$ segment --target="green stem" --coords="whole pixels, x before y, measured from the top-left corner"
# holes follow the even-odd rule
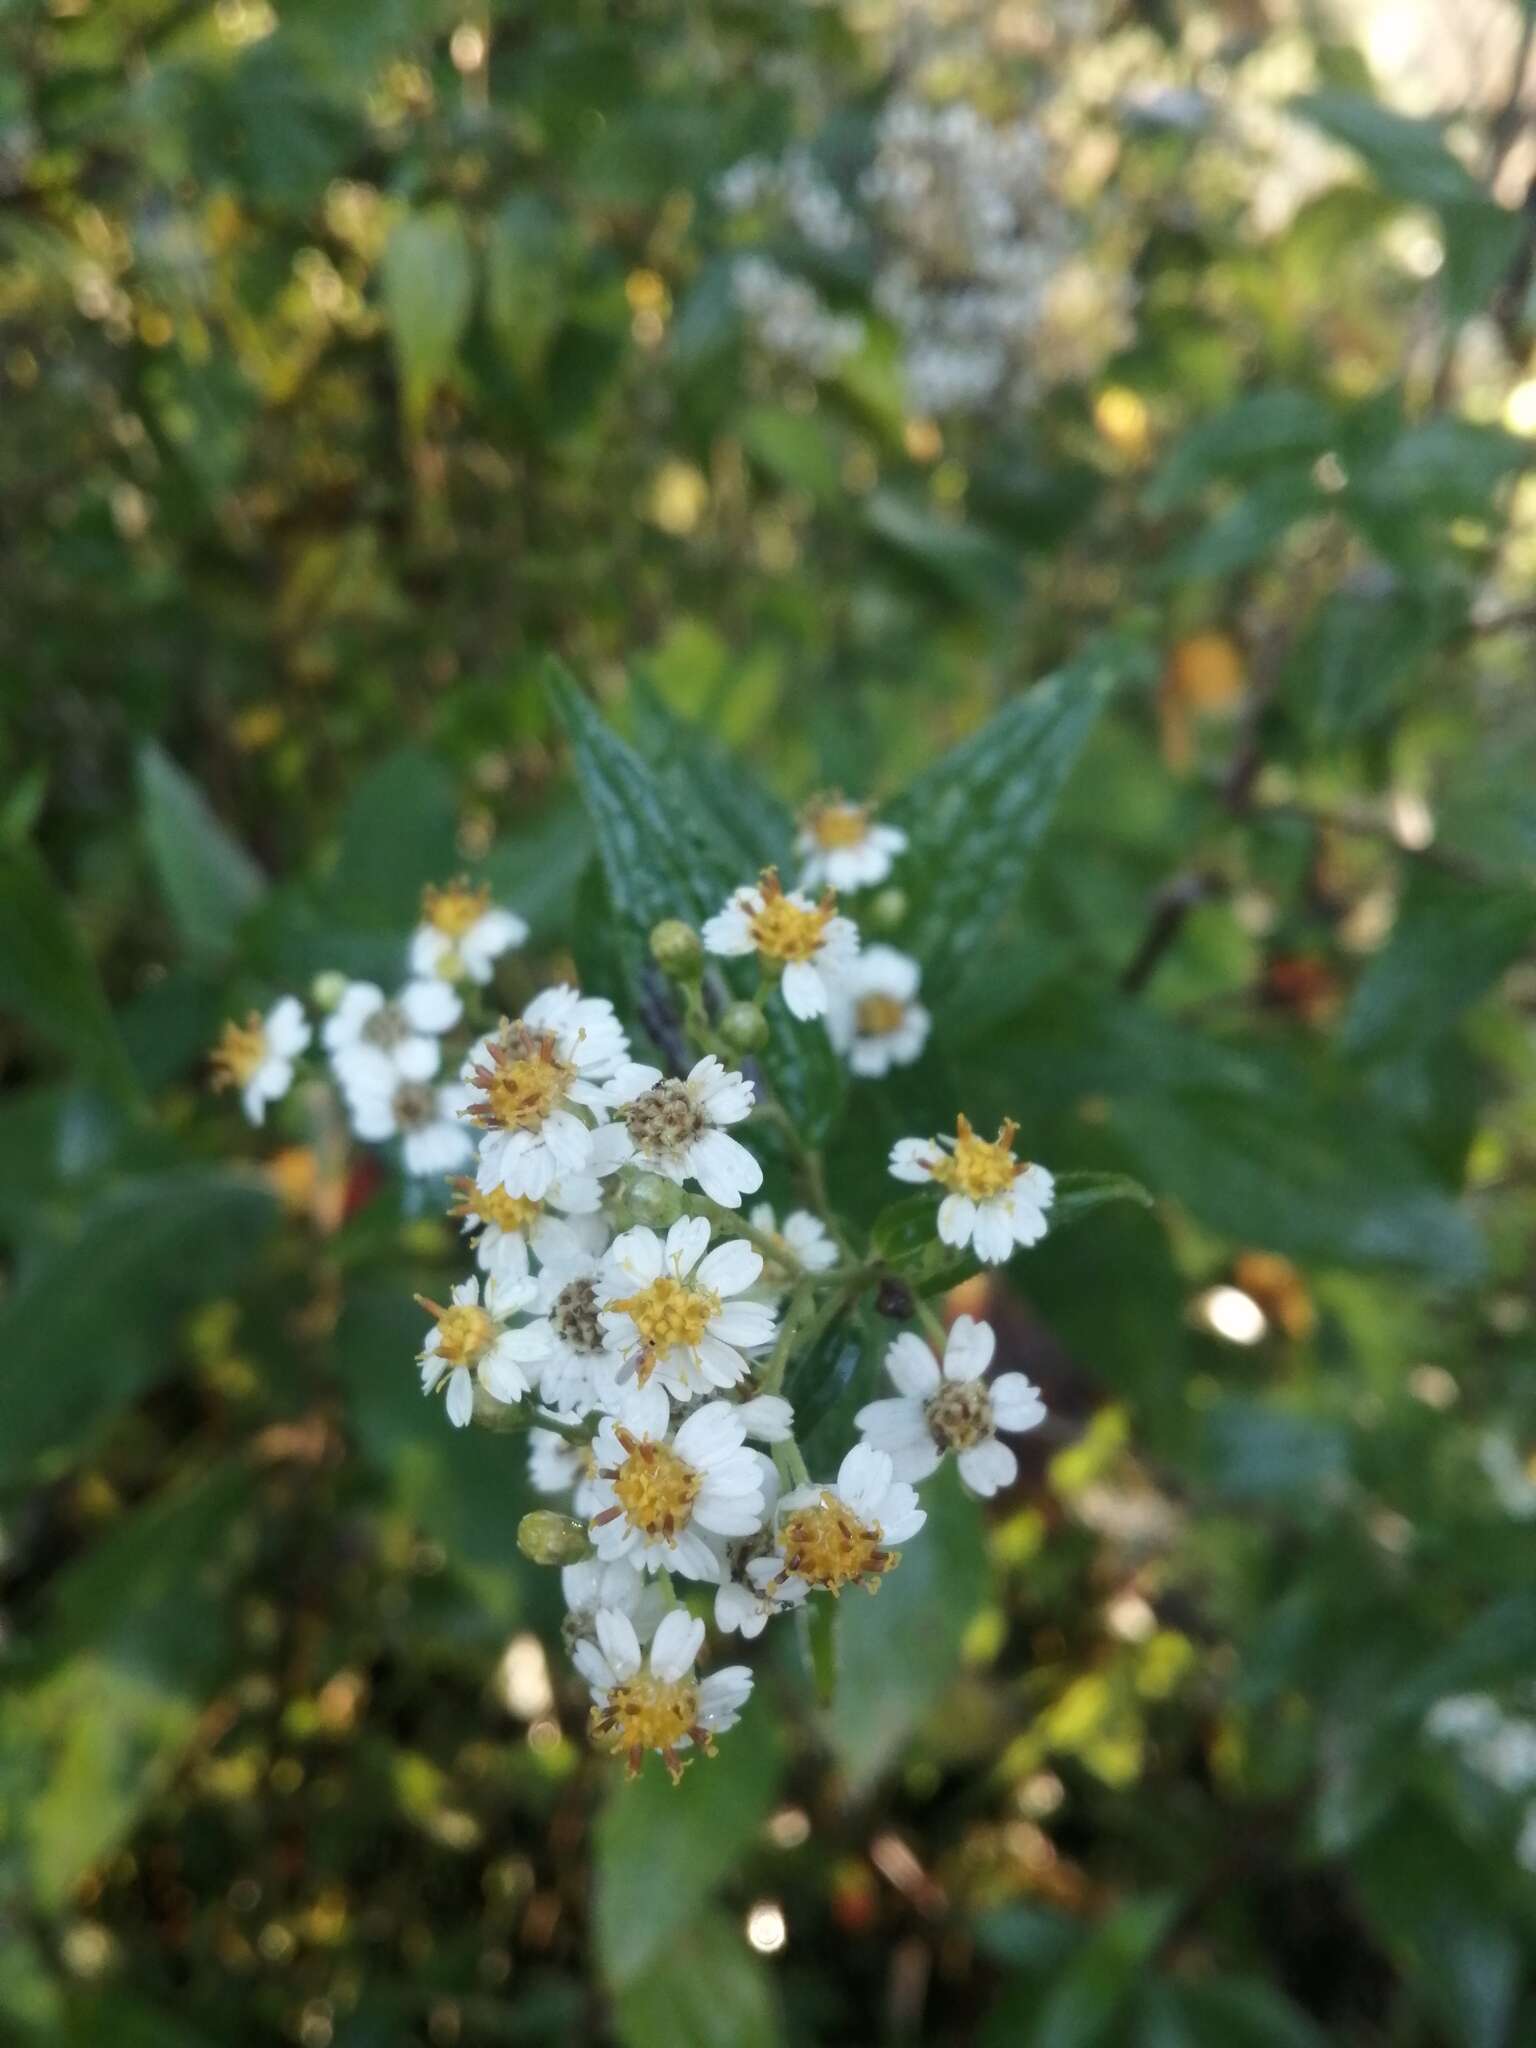
[[[745,1239],[763,1256],[766,1262],[779,1268],[795,1281],[805,1278],[806,1269],[790,1248],[779,1238],[754,1226],[740,1211],[726,1208],[707,1197],[695,1194],[690,1199],[694,1212],[704,1214],[717,1229]]]
[[[924,1297],[914,1292],[913,1297],[915,1314],[922,1327],[938,1346],[941,1354],[947,1341],[947,1333],[944,1323],[932,1306]]]

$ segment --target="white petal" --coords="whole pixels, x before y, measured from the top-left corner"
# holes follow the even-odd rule
[[[605,1694],[618,1682],[597,1644],[585,1638],[578,1638],[572,1645],[571,1652],[572,1660],[581,1676],[596,1693]]]
[[[809,961],[792,961],[785,967],[781,982],[783,997],[790,1014],[801,1021],[811,1021],[826,1014],[828,1006],[827,985],[816,965]]]
[[[701,931],[702,943],[708,952],[721,957],[735,957],[755,951],[748,910],[734,898],[724,909],[707,920]]]
[[[406,985],[397,998],[397,1006],[415,1031],[438,1037],[453,1028],[462,1013],[461,999],[450,984],[434,977],[414,980]]]
[[[959,1315],[949,1329],[944,1360],[944,1378],[958,1382],[981,1379],[991,1364],[995,1348],[995,1334],[989,1324],[966,1315]]]
[[[771,1343],[776,1335],[777,1327],[772,1310],[762,1303],[731,1299],[711,1318],[707,1327],[708,1333],[734,1347],[744,1350],[758,1350]]]
[[[794,1431],[794,1414],[790,1402],[780,1396],[762,1395],[741,1404],[736,1411],[749,1437],[763,1443],[778,1443],[788,1441]]]
[[[690,1274],[701,1259],[709,1243],[710,1227],[707,1219],[700,1217],[683,1217],[673,1223],[666,1237],[666,1267],[680,1277]]]
[[[981,1202],[976,1208],[972,1239],[976,1255],[989,1264],[1003,1264],[1012,1255],[1018,1224],[1011,1198],[1006,1196]],[[1021,1240],[1027,1243],[1031,1239],[1026,1235]]]
[[[1012,1450],[994,1436],[959,1452],[957,1462],[962,1480],[970,1491],[984,1498],[990,1497],[1013,1481],[1017,1473],[1017,1460]]]
[[[742,1293],[757,1281],[763,1270],[763,1257],[745,1240],[730,1240],[715,1247],[699,1264],[697,1278],[698,1285],[722,1296],[734,1296]]]
[[[903,1332],[892,1341],[885,1355],[886,1370],[900,1393],[918,1400],[926,1399],[937,1390],[941,1377],[939,1365],[926,1341],[915,1332]]]
[[[689,1168],[705,1195],[722,1206],[733,1208],[740,1206],[743,1195],[758,1190],[763,1182],[762,1168],[754,1156],[745,1146],[722,1131],[711,1130],[703,1133],[693,1142],[688,1155]]]
[[[470,1373],[464,1367],[457,1367],[450,1373],[446,1397],[446,1408],[450,1422],[459,1428],[467,1425],[471,1419],[474,1407],[474,1388]]]
[[[731,1666],[712,1673],[702,1681],[699,1690],[699,1724],[711,1732],[724,1732],[734,1725],[752,1690],[752,1674],[747,1666]]]
[[[852,1448],[845,1456],[839,1469],[836,1490],[861,1519],[870,1520],[878,1518],[887,1492],[891,1487],[893,1476],[891,1461],[887,1456],[861,1443]]]
[[[953,1192],[940,1203],[937,1218],[937,1234],[943,1242],[957,1248],[964,1247],[970,1240],[977,1213],[977,1205],[969,1197]]]
[[[904,1138],[896,1141],[890,1156],[889,1170],[893,1178],[909,1183],[928,1184],[932,1179],[932,1166],[941,1156],[940,1150],[930,1140],[919,1138]]]
[[[616,1679],[621,1682],[632,1677],[638,1672],[641,1662],[640,1648],[633,1624],[626,1614],[616,1609],[600,1608],[593,1619],[598,1643]]]

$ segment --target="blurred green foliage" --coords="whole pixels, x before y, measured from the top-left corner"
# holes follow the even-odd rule
[[[787,4],[442,7],[429,0],[57,0],[0,11],[0,1079],[0,1599],[0,2033],[21,2043],[197,2044],[1023,2042],[1046,2048],[1514,2048],[1536,2035],[1533,1226],[1536,1222],[1536,714],[1529,686],[1531,240],[1509,187],[1527,137],[1508,67],[1440,122],[1386,104],[1354,45],[1251,6],[974,7],[933,88],[1006,116],[1053,89],[1096,259],[1134,287],[1131,325],[1083,369],[975,418],[915,416],[865,250],[831,258],[720,203],[731,166],[799,144],[850,194],[909,61],[907,9]],[[874,1602],[844,1603],[834,1702],[820,1707],[792,1631],[763,1643],[750,1718],[675,1794],[657,1774],[625,1787],[582,1749],[583,1698],[557,1655],[559,1596],[514,1550],[526,1489],[516,1445],[444,1427],[416,1390],[411,1290],[449,1269],[449,1226],[354,1160],[323,1101],[301,1096],[260,1144],[205,1099],[203,1056],[220,1020],[328,968],[392,977],[422,883],[471,870],[534,926],[501,999],[570,968],[633,1005],[654,918],[702,912],[788,842],[793,803],[829,784],[887,799],[914,846],[889,937],[921,957],[936,1032],[918,1067],[850,1087],[812,1030],[776,1041],[773,1080],[827,1144],[838,1199],[866,1223],[890,1201],[884,1153],[901,1133],[1018,1116],[1030,1151],[1080,1181],[1082,1217],[1015,1262],[989,1309],[1053,1413],[1014,1492],[988,1509],[938,1487],[930,1530]],[[863,339],[824,374],[767,357],[733,297],[732,260],[754,248],[802,268]],[[887,1327],[871,1312],[832,1334],[793,1389],[835,1455]],[[1154,1211],[1088,1202],[1127,1172],[1155,1191]]]

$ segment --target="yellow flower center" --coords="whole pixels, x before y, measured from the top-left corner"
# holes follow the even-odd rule
[[[830,851],[860,845],[869,832],[870,809],[835,797],[818,801],[809,806],[806,817],[807,827],[819,846]]]
[[[758,883],[763,906],[750,917],[750,929],[757,951],[766,957],[787,963],[807,961],[821,949],[828,924],[836,912],[836,896],[828,889],[818,904],[808,907],[795,904],[784,894],[776,870],[765,870]]]
[[[721,1309],[720,1295],[708,1290],[693,1288],[671,1275],[663,1275],[630,1297],[612,1299],[605,1305],[608,1310],[630,1316],[645,1348],[638,1370],[639,1382],[644,1385],[654,1367],[657,1355],[675,1347],[694,1348],[699,1344],[712,1317]]]
[[[482,1190],[469,1177],[460,1177],[453,1183],[460,1197],[450,1213],[460,1217],[473,1217],[486,1224],[508,1232],[519,1232],[527,1229],[539,1219],[543,1205],[539,1200],[510,1194],[504,1189]]]
[[[264,1022],[259,1012],[252,1010],[243,1026],[231,1019],[224,1025],[220,1038],[209,1056],[213,1074],[212,1085],[216,1090],[231,1086],[243,1086],[252,1078],[267,1056],[267,1042]]]
[[[942,1186],[980,1202],[1005,1192],[1024,1169],[1024,1163],[1013,1158],[1012,1145],[1019,1126],[1009,1119],[1002,1124],[996,1141],[984,1141],[975,1135],[966,1117],[957,1117],[957,1136],[953,1150],[943,1154],[931,1164],[929,1171]]]
[[[474,1067],[472,1077],[483,1093],[466,1111],[473,1120],[487,1128],[537,1130],[563,1099],[577,1069],[560,1058],[554,1036],[535,1032],[520,1022],[503,1025],[499,1036],[487,1049],[487,1063]]]
[[[879,1524],[865,1524],[832,1492],[824,1490],[818,1504],[792,1510],[781,1526],[780,1541],[786,1572],[802,1578],[810,1584],[838,1594],[848,1584],[861,1581],[873,1592],[880,1577],[898,1563],[899,1553],[885,1550]]]
[[[687,1758],[679,1756],[676,1745],[686,1736],[712,1756],[715,1747],[707,1733],[697,1725],[699,1702],[697,1684],[691,1679],[664,1681],[644,1672],[611,1688],[605,1704],[591,1709],[591,1727],[594,1741],[614,1754],[627,1754],[628,1775],[638,1774],[646,1749],[658,1749],[675,1784],[680,1778]]]
[[[485,1309],[475,1304],[455,1304],[444,1308],[424,1297],[416,1296],[417,1302],[437,1320],[439,1340],[435,1355],[446,1371],[461,1366],[472,1369],[496,1339],[497,1324]]]
[[[453,941],[461,940],[488,910],[490,903],[490,886],[472,887],[464,876],[444,887],[426,886],[422,896],[422,913],[425,920]]]
[[[856,1008],[856,1029],[861,1035],[882,1036],[893,1034],[902,1026],[906,1016],[906,1006],[900,999],[884,994],[872,994],[861,999]]]
[[[616,1432],[628,1455],[623,1464],[607,1472],[628,1523],[649,1537],[672,1540],[679,1529],[686,1528],[703,1481],[700,1474],[669,1446],[637,1438],[621,1427]]]

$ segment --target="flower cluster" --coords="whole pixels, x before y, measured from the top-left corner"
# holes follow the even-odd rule
[[[518,1540],[529,1557],[563,1566],[568,1648],[591,1693],[592,1739],[637,1767],[653,1749],[673,1775],[737,1720],[753,1685],[749,1668],[717,1661],[721,1638],[755,1639],[775,1616],[855,1586],[875,1591],[926,1521],[915,1487],[953,1453],[962,1483],[980,1497],[998,1492],[1017,1472],[1006,1437],[1036,1426],[1045,1410],[1020,1373],[989,1374],[996,1342],[988,1324],[960,1316],[947,1332],[915,1294],[896,1293],[920,1322],[892,1337],[882,1360],[896,1397],[867,1402],[836,1472],[812,1475],[785,1388],[821,1333],[891,1274],[873,1250],[859,1250],[827,1206],[823,1168],[723,1023],[744,1009],[758,1021],[745,1038],[761,1050],[782,1014],[828,1033],[856,1074],[875,1076],[919,1055],[928,1029],[916,963],[886,945],[865,949],[837,894],[885,886],[907,841],[866,807],[833,794],[806,807],[799,833],[800,885],[786,889],[773,869],[734,890],[700,931],[671,919],[652,932],[651,955],[674,989],[677,1030],[694,1043],[672,1072],[634,1057],[626,1026],[608,998],[557,984],[491,1024],[478,1011],[499,961],[527,935],[521,921],[464,884],[427,892],[404,987],[391,997],[369,982],[331,984],[317,1035],[356,1134],[370,1143],[397,1139],[406,1173],[443,1177],[475,1271],[438,1298],[416,1297],[429,1320],[417,1361],[423,1393],[442,1398],[450,1425],[526,1431],[531,1484],[559,1506],[525,1517]],[[894,1178],[934,1184],[933,1239],[996,1263],[1044,1233],[1052,1177],[1015,1156],[1012,1123],[987,1143],[960,1117],[954,1138],[903,1138],[891,1157]],[[288,1088],[314,1033],[292,997],[225,1035],[215,1060],[257,1121]],[[766,1124],[774,1131],[773,1167],[797,1176],[807,1204],[783,1213],[761,1200],[766,1165],[751,1139]],[[756,961],[756,994],[732,998],[726,962]]]

